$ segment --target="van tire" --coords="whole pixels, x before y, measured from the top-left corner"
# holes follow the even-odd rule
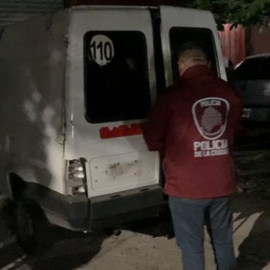
[[[42,238],[45,227],[47,223],[46,221],[42,220],[38,214],[36,206],[29,200],[24,199],[20,198],[16,198],[14,205],[14,232],[17,238],[17,243],[25,252],[29,254],[33,254],[37,253],[40,249],[42,242]]]
[[[0,200],[0,218],[4,225],[8,230],[12,231],[14,226],[13,213],[14,205],[12,200],[8,198],[3,198],[5,199]]]

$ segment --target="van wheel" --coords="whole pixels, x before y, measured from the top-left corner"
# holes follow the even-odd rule
[[[3,225],[6,230],[9,234],[13,234],[14,232],[14,214],[13,216],[14,210],[14,204],[12,200],[10,199],[3,199],[5,200],[0,200],[0,219],[3,223]]]
[[[19,198],[15,200],[14,211],[14,231],[16,235],[19,246],[25,251],[30,254],[37,253],[39,249],[42,242],[41,235],[42,237],[42,231],[46,223],[42,224],[36,208],[31,201]]]

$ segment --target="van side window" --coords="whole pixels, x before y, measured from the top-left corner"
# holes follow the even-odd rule
[[[184,44],[188,42],[193,42],[197,44],[204,49],[208,56],[211,63],[211,67],[216,74],[219,74],[219,71],[217,69],[217,57],[214,39],[211,29],[202,28],[172,27],[169,32],[172,63],[173,79],[175,83],[178,79],[178,68],[177,64],[179,48]]]
[[[85,102],[85,109],[86,119],[92,123],[99,123],[115,121],[119,121],[145,118],[151,105],[147,57],[147,51],[146,40],[144,34],[138,31],[88,31],[84,37],[84,80]]]

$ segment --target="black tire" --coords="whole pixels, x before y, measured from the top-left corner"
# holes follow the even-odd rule
[[[29,254],[34,254],[40,251],[40,249],[42,246],[43,239],[45,232],[45,227],[47,223],[46,219],[40,215],[40,211],[31,201],[24,199],[15,199],[14,210],[14,232],[17,238],[17,242],[22,249]]]
[[[14,232],[14,204],[12,200],[10,199],[4,199],[4,200],[0,202],[1,206],[0,207],[0,218],[4,225],[7,229],[8,230],[12,233]]]

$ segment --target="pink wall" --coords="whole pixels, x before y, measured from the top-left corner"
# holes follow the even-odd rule
[[[224,30],[219,32],[219,33],[223,55],[228,59],[235,65],[239,63],[245,56],[245,29],[239,25],[236,29],[235,27],[231,29],[230,28],[231,24],[225,24],[224,26]]]

